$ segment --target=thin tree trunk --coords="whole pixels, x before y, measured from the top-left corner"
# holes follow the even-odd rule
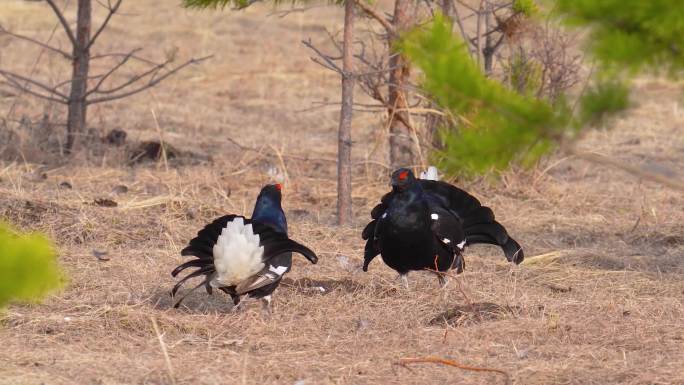
[[[72,153],[77,149],[79,140],[85,131],[86,125],[86,116],[87,108],[86,97],[90,55],[88,45],[89,45],[92,26],[92,7],[91,0],[79,0],[78,4],[76,34],[76,44],[73,48],[73,68],[69,103],[68,107],[67,130],[67,137],[65,149],[66,153]]]
[[[442,146],[438,133],[438,129],[445,126],[446,122],[440,115],[432,114],[427,114],[425,118],[425,127],[426,143],[430,143],[433,148],[441,148]],[[454,17],[452,16],[454,8],[454,0],[441,0],[440,5],[442,13],[448,21],[452,23],[452,33],[453,31]],[[439,109],[439,106],[433,102],[430,102],[430,108]],[[460,23],[460,19],[456,22]]]
[[[390,163],[392,168],[409,167],[415,165],[415,149],[410,130],[403,122],[408,122],[406,86],[408,80],[410,67],[405,58],[400,55],[396,54],[394,47],[397,37],[393,36],[389,42],[390,54],[389,66],[391,69],[389,79],[389,120]],[[410,6],[413,0],[396,0],[393,19],[394,29],[399,33],[405,31],[410,27],[411,17]]]
[[[352,59],[354,16],[355,4],[353,0],[346,0],[345,5],[344,31],[343,38],[343,64],[342,87],[342,100],[338,136],[338,201],[337,205],[338,215],[338,222],[341,226],[351,224],[352,218],[351,177],[351,152],[352,148],[351,133],[351,128],[353,108],[353,92],[355,80],[353,72]]]
[[[484,66],[485,76],[490,77],[492,73],[494,51],[492,39],[492,35],[491,30],[492,4],[487,3],[485,11],[485,31],[486,35],[485,40],[485,45],[483,49]]]
[[[442,0],[441,3],[442,14],[450,21],[452,20],[452,12],[454,5],[454,1],[452,0]]]

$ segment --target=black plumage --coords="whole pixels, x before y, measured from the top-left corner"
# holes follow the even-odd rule
[[[195,270],[178,281],[170,293],[174,297],[185,282],[194,277],[203,277],[201,282],[177,301],[174,307],[178,307],[184,298],[192,291],[203,286],[210,295],[214,287],[230,295],[235,306],[239,304],[242,296],[246,295],[252,298],[264,298],[266,309],[270,303],[270,296],[280,283],[283,276],[291,269],[293,252],[304,255],[308,260],[315,264],[318,259],[315,253],[305,246],[290,239],[287,234],[287,222],[281,206],[281,185],[266,185],[258,196],[251,219],[236,215],[227,215],[216,219],[201,230],[180,253],[184,256],[194,256],[195,258],[176,267],[171,273],[174,278],[185,270],[195,268]]]
[[[392,173],[392,191],[383,196],[380,203],[371,212],[372,219],[362,232],[362,238],[366,241],[363,270],[367,272],[369,263],[379,254],[384,262],[403,277],[410,271],[427,269],[442,273],[454,268],[458,274],[465,268],[462,252],[465,246],[475,244],[490,244],[500,246],[509,262],[519,264],[524,260],[524,254],[520,245],[509,236],[505,228],[497,222],[491,209],[482,205],[476,198],[464,191],[445,182],[416,179],[411,170],[401,168]],[[443,275],[438,275],[440,283],[444,283]]]

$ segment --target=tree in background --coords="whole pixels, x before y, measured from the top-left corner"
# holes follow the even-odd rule
[[[93,31],[92,24],[92,0],[78,0],[76,11],[77,15],[75,27],[72,27],[65,17],[65,10],[59,8],[54,0],[45,0],[53,12],[71,46],[71,52],[50,45],[34,38],[14,33],[0,26],[0,33],[38,45],[49,52],[57,54],[70,61],[72,65],[72,73],[70,79],[55,84],[51,84],[9,71],[0,69],[0,75],[4,80],[1,84],[39,98],[67,106],[66,136],[63,149],[67,153],[73,153],[86,131],[88,105],[107,102],[127,97],[144,91],[156,85],[189,65],[198,63],[208,58],[191,59],[177,66],[169,68],[175,58],[171,54],[162,63],[156,63],[138,56],[140,49],[133,49],[125,53],[110,53],[92,54],[92,47],[107,27],[111,19],[119,10],[123,0],[109,0],[97,3],[106,9],[106,15],[102,24]],[[130,61],[137,61],[149,65],[146,70],[114,84],[110,79]],[[91,62],[96,59],[116,59],[112,67],[102,73],[91,75]]]
[[[63,273],[57,264],[54,250],[48,239],[39,233],[27,234],[19,233],[7,224],[0,223],[0,309],[12,302],[30,302],[39,300],[52,291],[63,285],[64,281]]]
[[[442,169],[450,174],[473,175],[493,170],[503,170],[513,163],[530,164],[547,151],[565,134],[565,129],[571,121],[569,109],[565,108],[555,108],[546,101],[511,90],[498,81],[487,77],[475,60],[471,58],[466,44],[451,32],[451,23],[438,15],[426,28],[419,28],[406,35],[400,48],[424,74],[422,86],[440,107],[446,109],[457,122],[458,130],[448,129],[443,131],[445,148],[436,152],[435,157]]]
[[[353,70],[353,52],[355,7],[353,1],[347,0],[345,4],[345,11],[343,41],[343,66],[341,75],[342,81],[341,107],[338,133],[338,201],[337,205],[338,225],[350,225],[352,221],[352,185],[351,154],[352,148],[351,131],[354,97],[355,76]]]
[[[546,152],[559,144],[568,144],[565,148],[571,153],[591,161],[617,167],[637,175],[677,189],[684,189],[681,183],[670,178],[604,157],[576,152],[571,146],[578,137],[577,132],[597,121],[602,117],[622,110],[628,106],[628,91],[621,75],[634,74],[638,71],[665,72],[673,76],[679,75],[684,65],[684,54],[681,50],[684,12],[684,4],[676,1],[660,0],[652,2],[595,1],[556,0],[557,10],[571,24],[591,27],[588,40],[590,50],[601,65],[596,76],[574,104],[580,107],[575,111],[564,96],[552,103],[505,89],[501,84],[490,81],[476,70],[477,66],[468,56],[465,43],[451,35],[449,25],[439,17],[424,28],[419,28],[406,35],[402,45],[403,52],[424,72],[423,85],[436,102],[452,113],[459,123],[459,131],[444,130],[448,148],[437,154],[437,160],[452,174],[470,174],[502,169],[516,163],[529,164]]]
[[[353,56],[355,4],[353,0],[344,1],[345,9],[343,40],[340,48],[341,52],[342,68],[337,65],[334,58],[323,53],[308,41],[302,42],[318,55],[312,59],[317,63],[340,74],[341,80],[341,101],[340,118],[338,128],[338,165],[337,211],[338,225],[349,225],[352,221],[351,149],[352,149],[351,128],[353,109],[353,95],[356,75],[354,74],[352,61]],[[223,8],[230,5],[238,9],[245,8],[256,1],[244,0],[184,0],[183,4],[187,7],[202,8]]]
[[[548,28],[549,36],[542,39],[544,49],[535,48],[535,44],[541,43],[539,36],[531,36],[531,26],[538,28],[533,17],[539,12],[533,0],[443,0],[439,2],[429,1],[424,2],[405,0],[395,2],[392,17],[385,17],[382,11],[363,0],[356,0],[358,6],[384,29],[384,34],[372,33],[366,34],[366,39],[357,43],[364,49],[356,56],[361,66],[359,80],[360,89],[381,104],[388,114],[389,148],[389,163],[392,168],[403,166],[426,166],[427,158],[424,153],[444,147],[437,132],[439,127],[449,127],[457,129],[447,111],[434,104],[429,95],[424,95],[411,72],[412,63],[404,58],[396,46],[401,34],[431,20],[439,11],[453,22],[454,32],[461,36],[469,54],[487,76],[503,80],[511,66],[507,64],[515,55],[507,51],[520,51],[526,60],[519,60],[515,69],[524,72],[530,69],[538,70],[543,80],[539,81],[539,94],[547,94],[554,90],[569,88],[577,82],[579,62],[576,58],[565,58],[566,46],[556,48],[550,37],[563,37],[558,31]],[[373,40],[385,40],[388,50],[380,56],[371,49]],[[519,76],[516,80],[527,80],[530,76]]]

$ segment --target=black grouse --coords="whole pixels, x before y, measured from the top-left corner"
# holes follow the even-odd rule
[[[436,271],[441,285],[446,284],[446,278],[438,272],[445,272],[453,268],[458,273],[462,272],[465,266],[462,254],[464,246],[483,243],[501,246],[508,261],[518,264],[523,261],[524,255],[521,247],[513,238],[509,237],[505,228],[497,222],[491,209],[482,205],[475,197],[452,185],[440,181],[416,179],[412,171],[401,167],[393,173],[391,178],[392,190],[381,198],[381,203],[374,207],[371,213],[372,219],[362,232],[362,238],[366,241],[363,270],[367,272],[369,263],[379,254],[387,265],[398,272],[405,285],[407,285],[406,275],[409,271],[426,269]]]
[[[262,298],[264,310],[270,311],[271,295],[280,283],[283,275],[291,269],[292,261],[292,252],[300,253],[312,263],[317,263],[318,259],[315,253],[307,247],[288,238],[286,218],[281,206],[281,184],[263,186],[257,199],[251,219],[236,215],[228,215],[218,218],[198,232],[197,236],[180,253],[184,256],[193,256],[197,258],[180,265],[171,272],[174,278],[185,269],[196,268],[196,270],[182,278],[172,289],[171,295],[175,296],[179,288],[188,280],[201,275],[204,279],[187,294],[203,285],[209,295],[216,288],[230,295],[236,308],[240,302],[242,296],[247,295],[252,298]],[[186,295],[178,300],[174,307],[178,307]]]

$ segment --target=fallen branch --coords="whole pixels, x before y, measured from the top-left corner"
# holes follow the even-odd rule
[[[425,357],[421,358],[402,358],[393,364],[410,369],[407,365],[419,363],[432,363],[455,367],[463,370],[479,372],[491,372],[504,375],[506,384],[510,384],[510,375],[505,371],[498,369],[465,365],[452,360],[436,357]]]

